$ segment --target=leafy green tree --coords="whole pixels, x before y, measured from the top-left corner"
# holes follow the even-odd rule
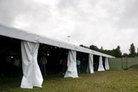
[[[99,48],[98,47],[94,45],[90,45],[90,47],[89,48],[93,50],[99,51]]]
[[[130,57],[135,57],[136,56],[135,47],[133,43],[130,45],[130,50],[129,48],[130,54],[129,53]]]
[[[92,50],[98,51],[103,53],[111,55],[117,57],[122,57],[122,53],[120,49],[120,45],[119,47],[118,45],[116,49],[108,50],[104,50],[102,46],[100,49],[96,46],[94,45],[90,45],[89,47],[82,45],[80,45],[81,47],[88,48]]]
[[[136,55],[138,58],[138,48],[136,48]]]
[[[116,46],[118,47],[114,50],[115,55],[113,56],[120,57],[122,56],[122,53],[120,49],[120,46]]]
[[[126,57],[130,56],[126,53],[125,53],[121,56]]]
[[[103,45],[100,49],[101,51],[105,50],[103,48]]]
[[[80,46],[81,47],[88,48],[88,47],[83,45],[82,43]]]

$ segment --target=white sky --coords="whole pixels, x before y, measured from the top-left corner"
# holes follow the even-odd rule
[[[70,36],[70,43],[78,45],[82,44],[86,46],[95,45],[101,48],[102,45],[104,49],[111,49],[115,48],[119,45],[120,46],[123,53],[125,52],[127,53],[129,52],[130,44],[133,43],[137,49],[138,45],[138,35],[137,37],[138,31],[138,0],[0,0],[0,23],[3,24],[13,26],[19,28],[39,34],[48,36],[49,37],[53,39],[57,39],[63,41],[68,42],[68,40],[67,36]]]

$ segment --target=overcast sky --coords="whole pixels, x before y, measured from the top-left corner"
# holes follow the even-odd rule
[[[70,43],[78,45],[82,44],[86,46],[95,45],[101,48],[102,45],[104,49],[111,49],[115,48],[119,45],[121,48],[121,50],[124,54],[124,52],[128,53],[129,52],[130,44],[133,43],[137,49],[138,45],[138,9],[138,0],[0,0],[0,24],[3,24],[13,26],[19,28],[39,34],[44,35],[53,39],[57,39],[66,42],[68,42],[68,37],[66,36],[70,36],[69,41]]]

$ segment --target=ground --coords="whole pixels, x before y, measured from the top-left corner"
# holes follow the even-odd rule
[[[43,88],[36,88],[29,90],[31,89],[21,89],[20,86],[21,78],[14,78],[4,77],[0,77],[0,92],[85,92],[83,91],[88,92],[138,92],[138,70],[108,70],[110,71],[100,72],[96,72],[93,74],[86,73],[80,74],[79,73],[79,78],[63,78],[63,76],[55,75],[47,75],[43,83]]]

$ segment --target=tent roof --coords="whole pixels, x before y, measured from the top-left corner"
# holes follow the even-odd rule
[[[71,44],[59,41],[45,37],[46,36],[39,35],[32,33],[19,29],[3,25],[0,25],[0,35],[13,38],[21,40],[31,41],[32,42],[41,43],[49,45],[58,47],[62,48],[69,49],[82,52],[86,53],[90,53],[96,55],[98,55],[111,58],[114,56],[109,55],[99,52],[85,48]]]

